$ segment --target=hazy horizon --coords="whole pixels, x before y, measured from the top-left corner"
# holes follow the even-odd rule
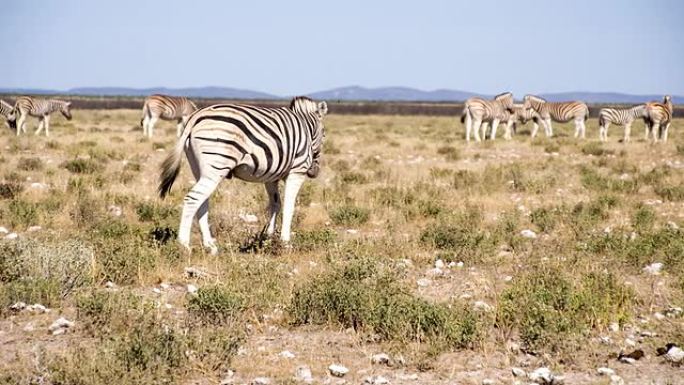
[[[621,1],[556,3],[528,0],[502,4],[438,1],[404,4],[386,1],[370,3],[355,1],[325,6],[309,1],[281,3],[260,1],[237,4],[209,1],[188,2],[176,1],[130,1],[85,3],[72,0],[57,2],[11,1],[3,7],[8,17],[0,28],[5,38],[5,52],[9,52],[0,63],[0,88],[31,88],[65,90],[82,87],[168,88],[229,87],[282,95],[303,94],[340,87],[408,87],[426,90],[450,89],[486,94],[509,90],[515,93],[603,92],[684,95],[683,44],[676,40],[684,31],[677,18],[684,13],[684,2]]]

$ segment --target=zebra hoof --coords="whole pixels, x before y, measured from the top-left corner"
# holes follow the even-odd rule
[[[203,246],[207,249],[208,249],[210,255],[215,256],[218,254],[218,247],[213,242],[210,244],[206,244]]]

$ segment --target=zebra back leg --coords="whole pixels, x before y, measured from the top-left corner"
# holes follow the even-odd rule
[[[479,134],[480,127],[482,124],[482,119],[480,118],[475,118],[474,121],[473,128],[473,132],[475,139],[476,142],[480,142],[481,141],[480,132]]]
[[[39,119],[37,128],[35,132],[34,133],[35,135],[39,135],[42,130],[43,130],[45,122],[45,116],[42,116],[37,119]]]
[[[665,126],[664,130],[663,131],[663,139],[662,137],[663,142],[667,142],[669,129],[671,124],[671,122],[668,122]]]
[[[491,131],[490,136],[490,140],[495,140],[496,136],[497,129],[499,124],[499,119],[494,119],[494,121],[492,123]]]
[[[290,241],[291,225],[294,212],[296,198],[300,188],[306,178],[306,174],[295,173],[293,174],[289,174],[286,180],[284,195],[284,204],[282,225],[281,240],[287,243]]]
[[[22,129],[26,123],[26,114],[24,114],[21,110],[19,113],[19,117],[17,118],[16,127],[16,135],[19,136],[22,131]],[[23,130],[25,133],[25,128]]]
[[[467,110],[465,119],[466,133],[466,142],[470,142],[471,132],[473,122],[472,121],[472,115],[471,117],[469,110],[468,112]]]
[[[549,138],[553,136],[553,131],[552,122],[551,118],[549,118],[544,120],[546,136],[549,137]]]
[[[487,136],[487,131],[489,127],[489,122],[482,122],[481,126],[481,138],[484,140],[486,140]]]
[[[49,132],[50,116],[48,115],[46,115],[43,120],[44,127],[45,131],[45,136],[47,137],[49,136]]]
[[[218,252],[218,248],[215,239],[212,237],[209,225],[209,198],[199,205],[196,215],[202,237],[203,246],[209,250],[211,255],[216,255]],[[186,151],[186,155],[195,180],[198,181],[201,175],[199,164],[193,152],[191,151]]]
[[[630,142],[631,132],[631,126],[632,122],[627,122],[625,125],[624,135],[623,139],[623,143],[627,143]]]
[[[148,123],[147,134],[148,138],[152,138],[154,126],[158,120],[158,117],[152,115],[149,120]]]
[[[269,200],[268,206],[269,222],[267,230],[267,235],[272,236],[275,232],[277,216],[279,212],[281,207],[280,196],[278,186],[278,182],[266,182],[265,185]]]
[[[183,118],[178,119],[177,124],[177,137],[181,137],[180,136],[182,133],[185,123],[186,120],[185,117],[181,117]]]

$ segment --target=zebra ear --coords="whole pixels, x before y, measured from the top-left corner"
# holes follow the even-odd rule
[[[321,101],[323,102],[318,103],[318,111],[317,109],[318,114],[322,117],[326,115],[328,112],[328,107],[326,102],[325,101]]]

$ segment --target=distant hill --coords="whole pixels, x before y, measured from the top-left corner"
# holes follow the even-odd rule
[[[110,87],[84,87],[67,90],[28,89],[0,89],[0,94],[68,94],[86,96],[145,96],[156,93],[199,98],[230,99],[247,100],[251,99],[264,100],[273,100],[290,98],[257,91],[223,87],[170,88],[161,87],[138,89],[140,88]],[[314,92],[307,94],[313,98],[321,100],[360,101],[404,101],[427,102],[461,102],[473,96],[491,97],[493,96],[458,90],[442,89],[428,91],[405,87],[391,87],[369,88],[358,86],[349,86]],[[538,95],[550,101],[580,100],[590,103],[608,103],[635,104],[653,100],[661,100],[662,95],[639,95],[605,92],[579,92],[547,93]],[[673,95],[673,101],[677,104],[684,103],[684,96]],[[523,98],[524,94],[515,94],[517,101]]]

